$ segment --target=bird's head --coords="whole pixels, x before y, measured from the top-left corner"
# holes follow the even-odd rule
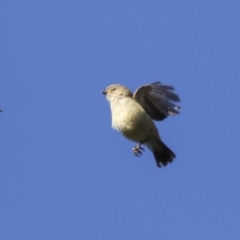
[[[117,84],[114,84],[109,86],[101,93],[105,95],[106,95],[107,100],[110,101],[116,98],[127,97],[132,97],[133,94],[132,93],[127,87]]]

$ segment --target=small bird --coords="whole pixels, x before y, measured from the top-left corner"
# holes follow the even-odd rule
[[[161,82],[155,82],[151,84],[142,86],[137,89],[134,94],[126,87],[119,84],[114,84],[107,87],[105,91],[102,92],[106,97],[110,104],[112,119],[112,127],[122,133],[124,137],[137,143],[137,144],[132,150],[135,156],[141,156],[144,149],[142,145],[147,146],[153,153],[156,163],[158,167],[165,166],[169,163],[171,163],[176,156],[162,141],[158,131],[153,120],[160,121],[166,118],[167,116],[179,114],[180,107],[174,104],[173,102],[179,102],[180,98],[173,92],[174,88],[171,86],[161,84]]]

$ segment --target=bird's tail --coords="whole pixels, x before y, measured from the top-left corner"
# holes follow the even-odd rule
[[[156,162],[156,163],[158,167],[165,166],[169,163],[171,163],[176,156],[173,151],[171,151],[160,139],[160,143],[158,143],[158,147],[152,149]]]

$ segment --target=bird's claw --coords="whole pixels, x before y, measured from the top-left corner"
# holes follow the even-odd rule
[[[135,156],[140,157],[142,155],[142,151],[145,151],[143,147],[139,146],[142,144],[139,144],[135,146],[132,150]]]

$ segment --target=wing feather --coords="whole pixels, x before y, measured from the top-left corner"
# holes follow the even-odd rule
[[[165,119],[168,115],[174,115],[179,114],[180,107],[174,104],[176,103],[173,102],[179,102],[180,100],[179,96],[174,92],[174,87],[167,85],[162,85],[161,82],[154,82],[154,83],[147,85],[142,86],[137,89],[134,94],[133,97],[144,109],[150,116],[153,120],[161,120]]]

